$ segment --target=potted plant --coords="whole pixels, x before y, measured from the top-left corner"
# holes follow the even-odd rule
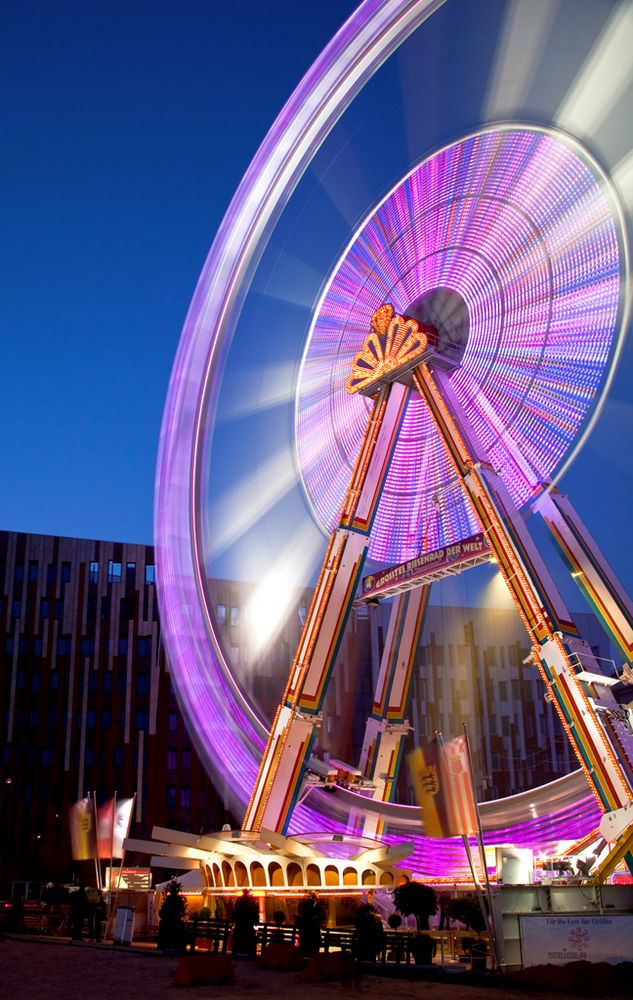
[[[450,918],[463,924],[465,928],[473,931],[479,935],[487,928],[487,923],[478,900],[474,895],[462,895],[451,900],[448,906],[448,914]],[[475,940],[469,939],[463,939],[461,944],[463,951],[470,955],[472,969],[485,969],[487,951],[485,939],[480,938]]]
[[[309,892],[300,901],[297,908],[297,924],[299,931],[299,946],[301,955],[307,957],[319,951],[321,940],[321,927],[325,921],[325,908],[323,904],[318,898],[315,892]]]
[[[187,902],[182,894],[180,883],[175,879],[168,884],[162,898],[162,905],[159,912],[159,922],[157,946],[159,950],[174,950],[178,952],[184,951],[186,946],[186,929],[185,918]]]
[[[285,922],[286,916],[284,911],[278,909],[273,912],[272,917],[276,930],[272,933],[271,940],[273,942],[279,942],[283,941],[284,937],[281,927]]]
[[[385,944],[385,934],[382,922],[374,906],[368,902],[362,904],[357,908],[354,919],[355,928],[354,943],[355,956],[360,960],[374,962],[378,954],[382,952]]]
[[[392,942],[392,950],[391,959],[398,963],[402,962],[403,953],[402,942],[398,934],[396,933],[396,937]],[[402,924],[402,918],[400,914],[396,912],[389,914],[387,922],[392,931],[397,932]]]
[[[419,882],[407,879],[395,888],[393,894],[395,906],[399,913],[405,916],[414,915],[418,932],[414,939],[412,948],[415,964],[431,964],[435,942],[429,936],[420,932],[429,930],[429,917],[437,911],[437,899],[435,891],[431,887]]]
[[[234,905],[232,914],[233,922],[232,950],[233,954],[247,954],[252,956],[256,955],[256,935],[255,928],[259,921],[259,905],[249,891],[245,889]]]

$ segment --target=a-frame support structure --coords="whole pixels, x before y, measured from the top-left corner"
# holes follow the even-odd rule
[[[346,389],[373,397],[374,403],[337,529],[333,532],[282,702],[278,710],[244,822],[244,828],[286,832],[302,783],[306,764],[317,733],[326,688],[362,570],[374,518],[410,393],[415,390],[426,404],[467,499],[475,515],[530,637],[533,657],[592,790],[605,813],[622,808],[633,799],[633,737],[608,686],[596,694],[591,678],[603,676],[592,650],[580,635],[500,475],[491,465],[451,386],[448,361],[433,350],[437,332],[383,305],[372,318],[372,329],[354,362]],[[377,782],[377,797],[391,799],[406,728],[405,715],[412,661],[427,594],[423,593],[414,602],[397,601],[363,749],[363,770]],[[569,509],[555,495],[543,501],[543,514],[552,531],[563,539],[570,559],[585,567],[595,598],[604,605],[602,617],[625,650],[633,648],[630,602]]]

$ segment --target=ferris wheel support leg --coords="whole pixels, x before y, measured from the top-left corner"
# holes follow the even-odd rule
[[[359,767],[374,784],[373,800],[386,802],[395,800],[397,780],[405,743],[410,727],[405,718],[408,705],[415,651],[428,603],[430,587],[424,586],[397,595],[394,599],[373,702],[371,714],[367,720]],[[383,823],[379,816],[369,815],[362,822],[364,835],[377,836],[382,833]],[[354,816],[349,819],[354,826],[358,821]]]
[[[627,660],[633,659],[633,604],[608,563],[567,497],[554,488],[537,499],[532,508],[541,514],[552,536],[578,587],[609,635]]]
[[[587,672],[599,676],[602,672],[589,646],[581,638],[501,477],[489,463],[474,431],[455,396],[446,373],[420,364],[414,375],[415,384],[428,406],[444,445],[482,527],[533,644],[533,657],[592,790],[605,811],[617,809],[633,799],[633,737],[620,718],[619,707],[607,690],[598,692],[577,676]]]
[[[362,570],[369,542],[369,536],[382,490],[386,479],[411,390],[397,382],[383,387],[376,395],[366,431],[343,505],[339,526],[332,534],[289,677],[282,703],[277,712],[256,782],[243,822],[244,830],[265,829],[280,833],[286,832],[301,789],[307,761],[321,721],[321,711],[328,684]]]

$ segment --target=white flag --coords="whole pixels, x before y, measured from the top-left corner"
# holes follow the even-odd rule
[[[130,827],[134,802],[134,798],[117,800],[114,818],[112,840],[112,858],[123,858],[123,841],[128,836]]]

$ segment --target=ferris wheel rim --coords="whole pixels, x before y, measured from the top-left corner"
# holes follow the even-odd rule
[[[172,657],[182,656],[199,666],[191,677],[199,683],[208,663],[205,659],[209,654],[219,674],[210,686],[218,686],[217,699],[213,704],[228,725],[234,721],[229,708],[220,706],[221,698],[228,694],[240,708],[247,712],[250,729],[240,747],[247,755],[252,753],[261,735],[244,697],[228,666],[206,605],[206,585],[201,557],[200,528],[196,503],[199,493],[202,423],[209,406],[213,378],[228,346],[222,335],[229,327],[228,311],[236,299],[228,296],[221,302],[212,348],[205,352],[205,344],[193,343],[194,334],[201,334],[197,321],[202,317],[207,324],[213,307],[207,298],[214,270],[220,268],[222,252],[230,241],[231,218],[248,191],[248,179],[258,159],[258,153],[238,190],[211,250],[191,305],[172,374],[160,439],[155,508],[157,559],[159,567],[158,583],[165,633]],[[372,73],[409,32],[441,6],[444,0],[393,0],[388,3],[367,0],[333,41],[353,22],[356,33],[361,34],[375,14],[382,12],[393,27],[403,15],[409,17],[407,31],[402,31],[398,41],[388,38],[372,63]],[[185,462],[173,451],[174,417],[192,383],[192,364],[204,369],[204,380],[197,383],[197,405],[192,459]],[[183,693],[180,683],[177,687],[178,697],[195,732],[195,721],[201,718],[192,702],[190,692]],[[212,765],[210,748],[201,745],[202,738],[198,736],[198,747],[205,762]],[[235,286],[236,274],[233,270],[226,286],[234,297],[238,295]],[[233,800],[239,808],[247,797],[241,787]],[[173,512],[178,505],[185,513],[185,528]],[[293,94],[291,100],[298,101],[308,74]],[[279,118],[260,151],[264,150]],[[353,98],[355,91],[348,96],[347,104]],[[245,270],[249,262],[240,261]],[[341,110],[348,105],[341,101]],[[186,580],[180,575],[184,569]]]

